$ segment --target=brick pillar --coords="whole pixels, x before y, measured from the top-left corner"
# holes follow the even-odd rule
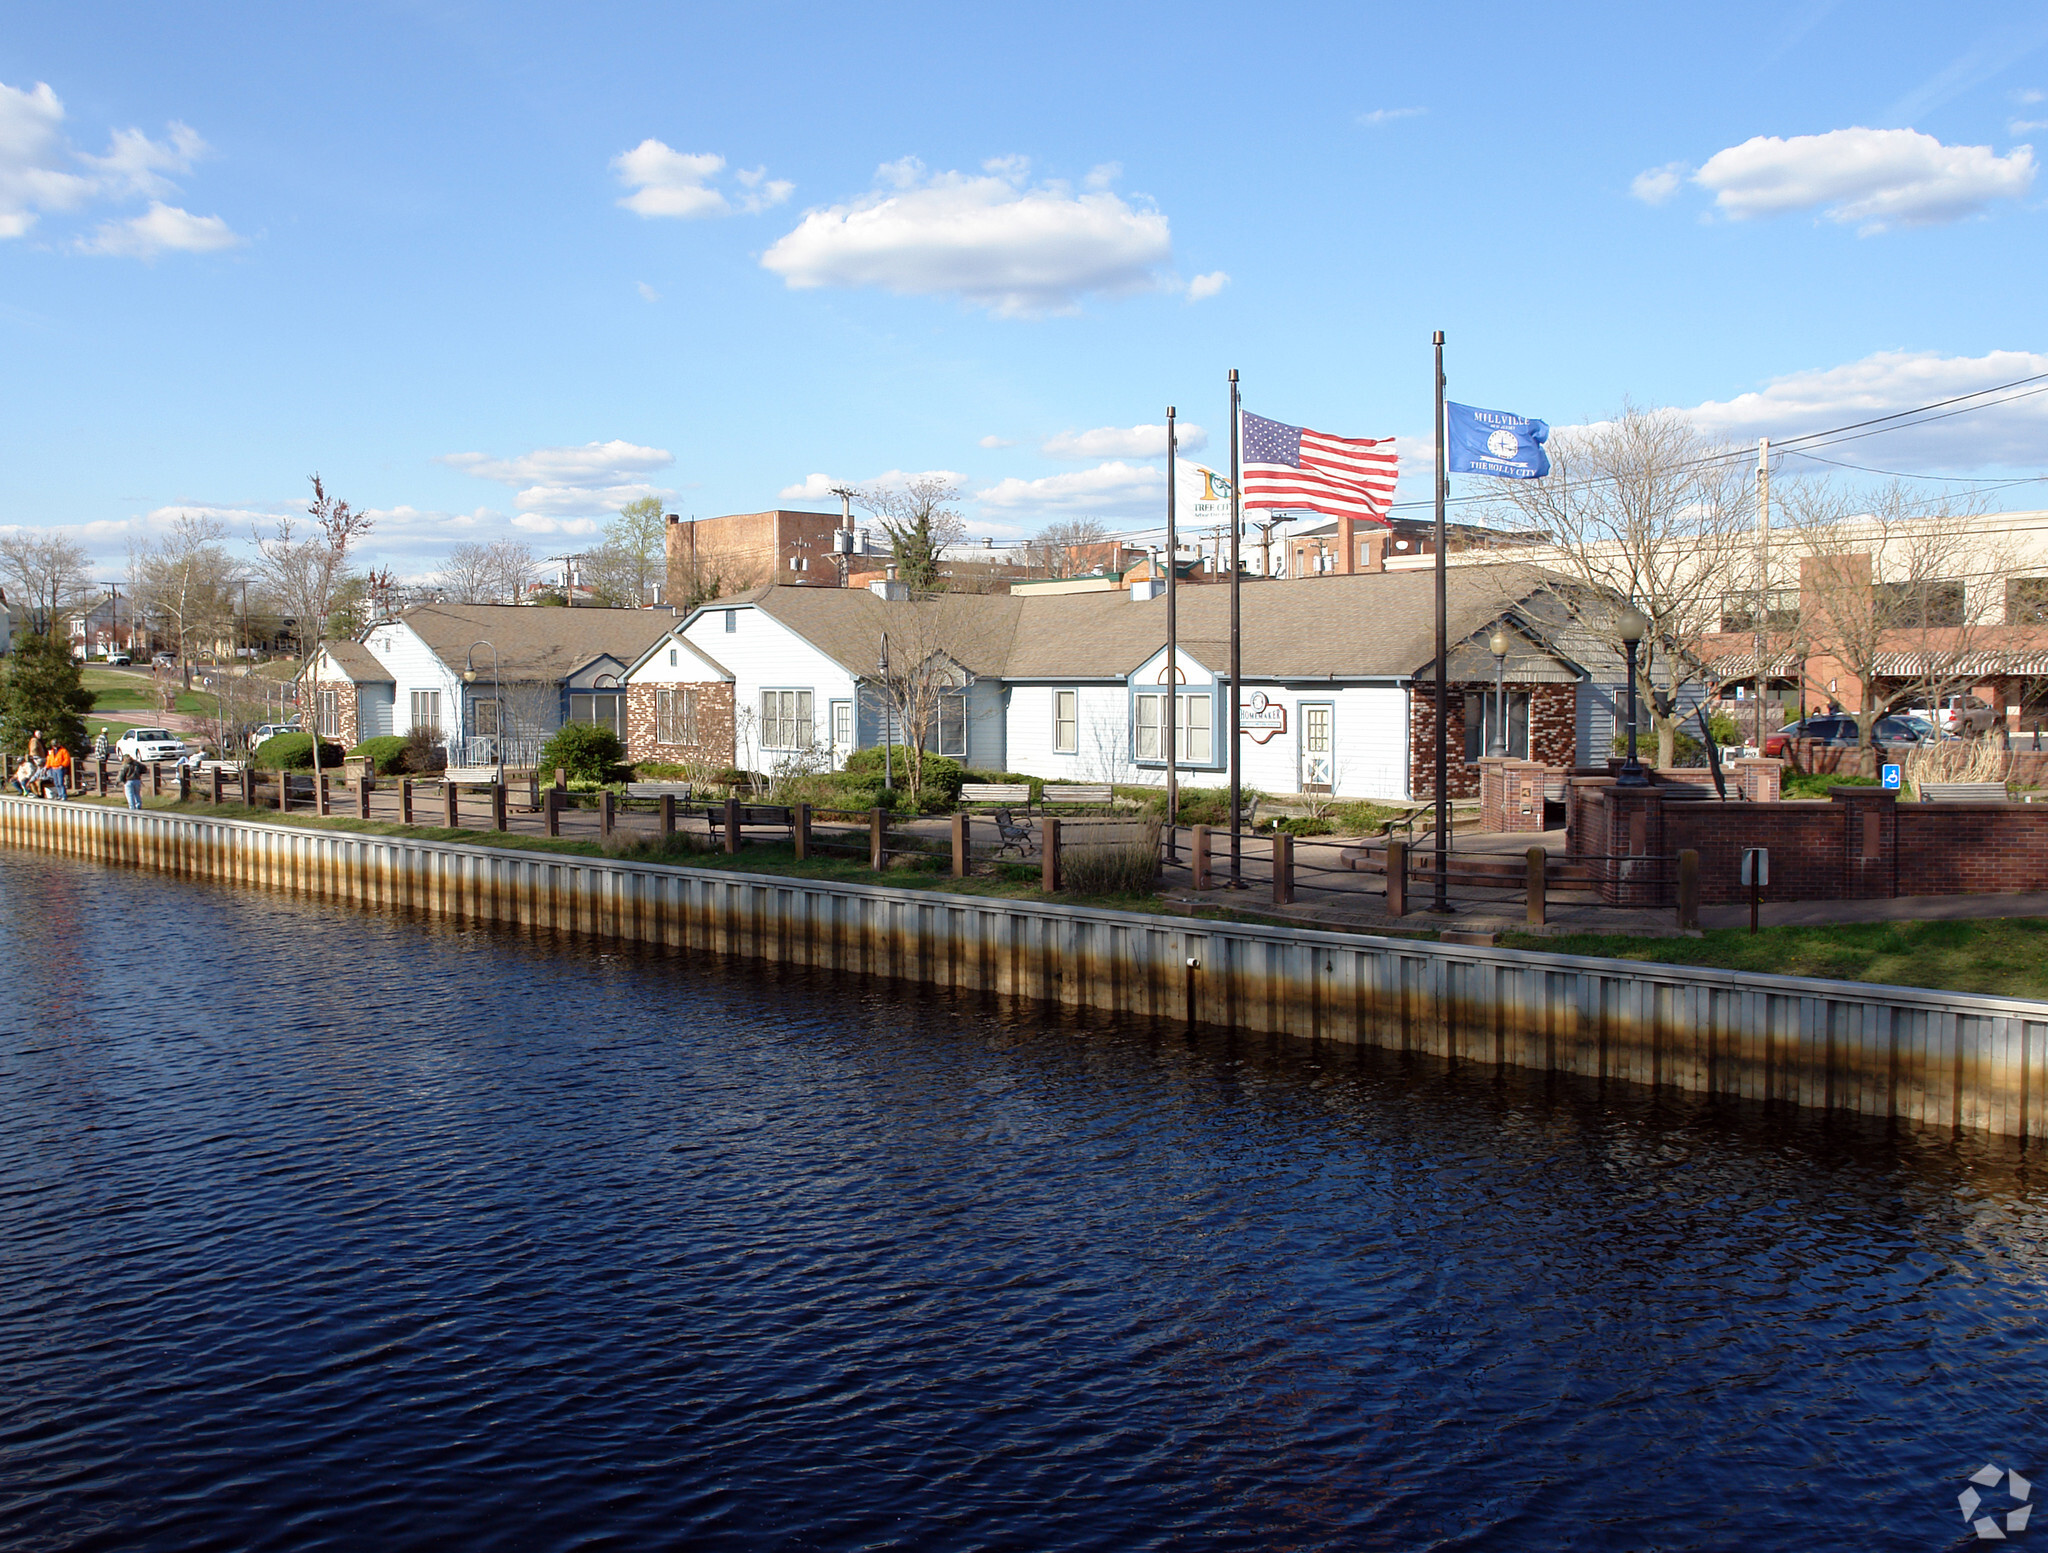
[[[1777,802],[1781,800],[1784,762],[1776,759],[1744,758],[1735,762],[1739,788],[1744,798],[1753,802]]]
[[[1603,790],[1608,816],[1606,860],[1599,868],[1602,900],[1609,905],[1628,907],[1651,907],[1669,904],[1673,891],[1673,868],[1661,858],[1665,850],[1662,819],[1663,795],[1658,787],[1639,788],[1611,786]]]
[[[1481,805],[1481,831],[1488,833],[1500,833],[1513,828],[1508,819],[1509,802],[1508,763],[1505,757],[1484,756],[1478,761]]]
[[[1897,793],[1884,788],[1832,788],[1830,798],[1843,814],[1841,866],[1841,899],[1893,898],[1897,893]]]

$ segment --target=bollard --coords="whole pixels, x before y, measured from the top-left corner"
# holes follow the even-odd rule
[[[967,876],[969,855],[969,818],[965,812],[956,812],[952,819],[952,877],[963,878]]]
[[[459,788],[455,781],[443,778],[443,801],[445,826],[449,829],[460,829]]]
[[[289,811],[290,775],[287,770],[280,769],[278,773],[278,807],[281,813]]]
[[[412,778],[408,776],[400,779],[400,818],[402,824],[409,826],[414,823],[414,786]]]
[[[179,803],[189,803],[191,796],[191,779],[189,767],[181,765],[177,773],[178,799]]]
[[[811,806],[806,803],[798,803],[792,809],[792,840],[795,858],[800,861],[807,859],[811,849]]]
[[[150,766],[151,774],[151,790],[152,796],[160,796],[162,792],[162,771],[160,762],[152,762]]]
[[[98,759],[96,763],[97,769],[97,792],[104,797],[109,791],[108,780],[108,762],[104,759]],[[11,764],[7,769],[12,770]]]
[[[737,855],[741,849],[743,837],[741,804],[736,797],[729,797],[726,801],[724,817],[725,840],[724,849],[727,855]]]
[[[253,767],[245,763],[240,774],[243,804],[248,807],[253,808],[257,806],[257,789],[256,776]]]
[[[1685,848],[1678,853],[1678,925],[1681,930],[1697,930],[1699,926],[1700,888],[1698,851]]]
[[[1042,892],[1055,894],[1060,886],[1059,860],[1060,842],[1060,820],[1055,817],[1046,817],[1042,822]]]
[[[223,774],[221,768],[216,765],[209,771],[210,787],[210,801],[217,806],[222,802],[223,786]]]
[[[323,771],[315,773],[314,781],[316,792],[316,812],[324,817],[330,814],[330,788],[328,775]]]
[[[870,813],[870,839],[869,856],[871,869],[880,873],[887,867],[887,847],[886,843],[888,811],[876,806]]]
[[[507,796],[507,786],[501,781],[493,781],[492,786],[492,815],[493,829],[499,832],[508,831]]]
[[[355,786],[356,816],[359,820],[368,820],[371,815],[371,795],[374,784],[366,770]]]
[[[1386,850],[1385,875],[1387,910],[1390,915],[1398,917],[1406,914],[1408,842],[1389,839]]]
[[[558,767],[555,771],[554,787],[558,790],[566,790],[567,774],[565,768]]]
[[[1293,865],[1293,835],[1283,830],[1273,832],[1272,879],[1273,902],[1277,905],[1291,904],[1293,899],[1294,870]]]
[[[615,796],[609,786],[600,790],[600,835],[608,838],[614,833],[616,822],[616,807]]]
[[[551,837],[560,837],[561,789],[551,786],[545,791],[544,800],[545,834]]]
[[[1200,891],[1211,888],[1210,867],[1210,830],[1208,826],[1197,824],[1192,829],[1192,840],[1190,858],[1193,889]]]
[[[1529,848],[1526,854],[1526,921],[1529,925],[1543,926],[1547,918],[1547,850],[1538,846]]]
[[[674,836],[676,825],[675,797],[673,793],[662,793],[659,798],[659,814],[660,834],[664,840]]]

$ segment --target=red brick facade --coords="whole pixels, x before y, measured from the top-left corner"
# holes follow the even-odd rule
[[[1576,684],[1568,683],[1509,684],[1505,686],[1510,695],[1529,695],[1530,755],[1537,764],[1570,769],[1576,758]],[[1435,770],[1435,690],[1434,681],[1414,684],[1410,698],[1410,792],[1420,800],[1434,794]],[[1480,765],[1466,760],[1465,696],[1472,691],[1493,694],[1493,684],[1448,684],[1448,787],[1452,799],[1481,798]]]
[[[320,711],[323,693],[334,693],[338,715],[337,732],[326,735],[347,750],[361,742],[358,691],[354,682],[344,679],[315,679],[314,684],[314,726],[321,726]]]
[[[730,681],[691,681],[668,684],[634,683],[627,685],[627,752],[630,761],[680,765],[705,765],[723,769],[734,764],[734,690]],[[678,698],[676,717],[682,719],[681,698],[684,692],[694,693],[694,741],[664,743],[657,739],[657,691],[673,690]]]

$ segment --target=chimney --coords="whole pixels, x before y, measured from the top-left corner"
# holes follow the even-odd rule
[[[909,591],[907,583],[898,580],[892,576],[887,579],[878,579],[869,583],[870,591],[880,598],[892,601],[908,601]],[[890,569],[893,575],[894,567],[892,565]]]
[[[679,514],[674,513],[666,514],[666,522],[670,525],[675,525],[679,524],[680,520]]]

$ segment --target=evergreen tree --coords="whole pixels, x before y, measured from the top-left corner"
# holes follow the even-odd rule
[[[32,731],[41,730],[47,746],[59,743],[80,754],[88,747],[84,715],[93,708],[94,694],[82,687],[82,667],[52,633],[28,633],[17,638],[7,665],[4,689],[0,689],[0,744],[16,753],[26,750]]]

